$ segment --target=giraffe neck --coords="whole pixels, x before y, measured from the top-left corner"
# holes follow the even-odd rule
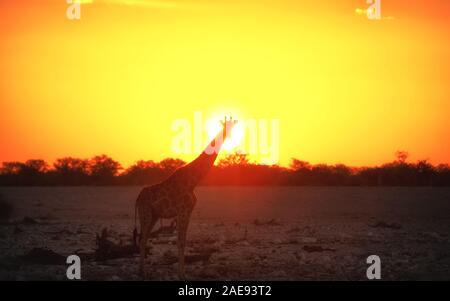
[[[224,134],[222,130],[208,145],[203,151],[195,160],[177,170],[173,175],[171,179],[176,181],[180,185],[185,186],[192,189],[206,176],[213,165],[223,144]]]
[[[214,164],[217,157],[223,144],[224,136],[222,130],[207,146],[198,157],[186,166],[186,168],[190,168],[204,172],[203,176],[207,175],[206,174]]]

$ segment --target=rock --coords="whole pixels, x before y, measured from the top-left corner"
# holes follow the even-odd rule
[[[301,262],[305,260],[306,259],[306,255],[302,252],[295,252],[293,255],[295,259],[299,262]]]
[[[239,246],[250,246],[250,243],[247,241],[241,241],[236,244]]]
[[[39,248],[34,248],[26,254],[21,257],[22,259],[23,260],[29,263],[35,264],[52,265],[56,265],[65,264],[66,257],[62,256],[63,255],[58,254],[51,250]]]
[[[16,235],[21,233],[24,232],[21,228],[16,225],[14,229],[13,234],[15,234]]]
[[[96,235],[96,242],[97,248],[95,251],[95,260],[101,261],[104,260],[129,257],[139,253],[139,249],[137,245],[133,244],[128,245],[118,244],[114,242],[109,238],[112,232],[109,232],[105,227],[101,233]]]
[[[53,234],[58,235],[63,234],[64,236],[68,236],[73,235],[75,234],[71,231],[67,229],[61,229],[63,230],[55,231],[48,231],[44,233],[49,234]]]
[[[298,260],[296,256],[294,255],[296,254],[290,253],[286,253],[284,258],[285,258],[286,261],[290,263],[297,263]]]
[[[195,246],[192,248],[192,252],[195,253],[203,254],[208,253],[212,253],[219,252],[220,250],[220,248],[219,248],[214,245],[209,246],[205,246],[199,245],[201,246]]]
[[[30,217],[26,216],[22,219],[21,224],[28,225],[35,225],[39,223],[34,219]]]
[[[441,239],[441,235],[439,233],[435,232],[423,232],[423,235],[431,237],[435,239],[439,240]]]
[[[113,281],[122,281],[122,280],[119,276],[115,275],[114,274],[111,278],[110,276],[110,280]]]
[[[375,223],[368,226],[375,228],[380,228],[397,229],[402,229],[402,226],[400,224],[393,222],[395,223],[387,223],[383,221],[379,221]]]
[[[356,256],[350,255],[345,255],[344,257],[344,261],[350,264],[351,263],[356,262],[357,259]]]
[[[302,230],[298,227],[293,227],[295,228],[292,228],[286,231],[286,233],[296,233],[301,231]]]
[[[346,233],[339,233],[339,236],[340,238],[349,239],[353,238],[353,236]]]
[[[317,238],[311,237],[302,237],[301,240],[302,243],[315,243],[317,242]]]
[[[177,243],[177,237],[170,237],[167,239],[167,243],[170,245],[176,245]]]
[[[259,239],[253,239],[251,243],[253,245],[259,245],[263,242]]]
[[[89,232],[84,230],[81,228],[79,228],[76,233],[77,234],[92,234],[90,233]]]
[[[280,222],[276,221],[278,220],[272,219],[271,219],[267,221],[261,221],[257,219],[255,219],[253,223],[254,225],[259,226],[263,226],[267,225],[272,226],[276,226],[280,225]]]
[[[225,255],[220,255],[222,256],[218,256],[215,258],[219,261],[226,261],[230,258],[229,257]]]
[[[206,251],[208,252],[197,254],[193,254],[185,255],[185,262],[188,264],[194,263],[199,261],[204,262],[204,263],[209,261],[214,251],[212,250]],[[163,264],[170,265],[176,263],[178,263],[178,256],[177,256],[170,250],[169,250],[164,253],[162,258],[161,260]]]
[[[322,256],[321,259],[325,262],[330,262],[332,258],[330,257],[332,256],[326,255]]]
[[[287,273],[283,270],[279,270],[277,271],[273,271],[275,272],[271,273],[271,277],[278,278],[285,278],[287,277]]]
[[[219,235],[219,236],[216,242],[219,246],[220,246],[224,244],[226,240],[225,236],[223,234]]]
[[[337,250],[330,248],[324,248],[320,246],[311,246],[305,245],[303,248],[303,250],[310,253],[315,252],[320,252],[329,251],[333,252]]]

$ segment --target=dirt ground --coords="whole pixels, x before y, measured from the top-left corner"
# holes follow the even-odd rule
[[[336,187],[281,187],[275,188],[203,187],[196,190],[198,202],[193,214],[188,233],[187,255],[211,255],[203,260],[188,263],[186,269],[188,280],[366,280],[367,257],[372,254],[380,256],[382,280],[450,280],[450,188],[368,188]],[[138,254],[125,258],[97,260],[91,256],[96,248],[96,234],[107,228],[112,241],[122,245],[130,243],[134,222],[134,201],[141,187],[64,187],[58,188],[29,187],[25,188],[0,188],[0,195],[15,208],[9,220],[0,221],[0,280],[66,280],[67,264],[39,264],[23,260],[23,256],[36,248],[50,250],[64,258],[72,254],[80,254],[83,280],[142,280],[138,275]],[[150,250],[146,268],[148,280],[177,280],[176,248],[176,233],[161,235],[149,242]],[[165,220],[163,225],[169,225],[170,221]]]

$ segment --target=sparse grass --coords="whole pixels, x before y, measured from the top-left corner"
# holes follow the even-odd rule
[[[13,211],[13,207],[10,203],[6,201],[2,195],[0,195],[0,220],[2,220],[9,219],[11,216]]]

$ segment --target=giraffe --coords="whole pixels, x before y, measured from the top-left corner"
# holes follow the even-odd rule
[[[176,218],[176,222],[178,235],[178,274],[181,279],[185,279],[185,260],[184,255],[187,231],[191,215],[197,200],[193,190],[213,166],[223,143],[226,138],[230,137],[232,127],[238,122],[230,117],[229,121],[225,116],[225,121],[221,121],[223,128],[198,157],[188,164],[181,167],[165,180],[155,185],[144,187],[139,194],[135,204],[135,227],[134,234],[135,238],[137,234],[136,219],[136,213],[139,217],[141,231],[140,238],[140,262],[139,271],[141,276],[145,277],[144,267],[145,263],[147,241],[152,230],[158,220],[165,218]]]

